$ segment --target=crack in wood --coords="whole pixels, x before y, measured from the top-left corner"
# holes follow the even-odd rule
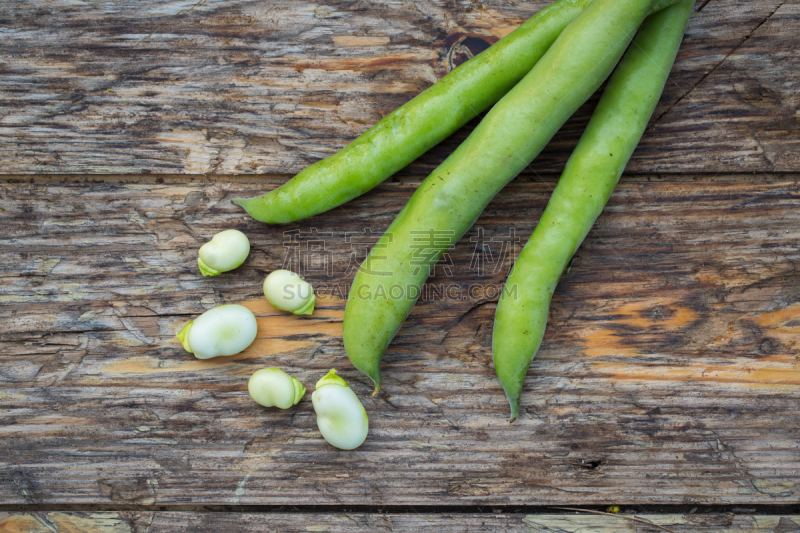
[[[784,5],[785,1],[782,2],[759,23],[743,37],[741,41],[735,46],[717,63],[697,81],[693,84],[691,88],[683,94],[653,121],[650,124],[647,129],[648,132],[653,130],[661,119],[665,116],[686,97],[691,93],[706,79],[712,74],[733,54],[746,43],[751,36],[762,26]],[[706,0],[698,12],[710,1]],[[774,163],[772,167],[774,170]]]
[[[141,44],[148,40],[162,29],[172,22],[178,17],[182,15],[187,14],[192,11],[196,8],[206,3],[208,0],[200,0],[189,8],[179,12],[173,15],[166,21],[160,25],[144,38],[130,46],[128,50],[128,53]]]

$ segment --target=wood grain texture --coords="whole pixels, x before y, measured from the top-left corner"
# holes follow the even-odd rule
[[[657,514],[629,515],[622,517],[584,515],[531,515],[519,514],[503,515],[481,514],[397,514],[329,513],[311,514],[289,513],[208,513],[186,512],[70,512],[0,513],[0,533],[129,533],[217,532],[222,533],[245,532],[303,532],[351,533],[370,531],[458,533],[488,532],[563,533],[656,533],[664,531],[645,522],[667,527],[676,533],[797,533],[800,529],[800,516],[712,514],[703,515]]]
[[[372,399],[369,380],[350,366],[341,344],[342,293],[352,281],[353,269],[416,188],[412,180],[389,183],[347,205],[303,223],[267,227],[248,218],[229,200],[256,192],[263,184],[244,180],[177,183],[103,181],[72,183],[6,181],[0,184],[0,320],[0,381],[0,499],[7,504],[246,505],[388,505],[791,504],[800,495],[800,285],[796,266],[800,260],[800,186],[796,180],[646,182],[624,178],[556,292],[544,344],[528,375],[519,421],[507,424],[507,404],[491,365],[491,327],[497,295],[513,259],[543,210],[553,184],[519,180],[500,193],[477,223],[440,264],[428,289],[444,288],[417,305],[384,358],[384,392]],[[263,366],[279,366],[310,387],[330,368],[337,367],[363,401],[370,417],[371,434],[362,448],[345,454],[330,447],[319,437],[308,395],[298,406],[283,412],[258,407],[245,392],[248,375]],[[187,320],[216,304],[242,302],[258,315],[259,338],[243,355],[201,362],[183,350],[173,335]],[[266,273],[286,265],[303,272],[324,297],[313,317],[293,317],[275,311],[262,298],[260,285]],[[251,256],[239,270],[214,278],[201,278],[196,266],[196,249],[219,230],[238,227],[252,239]]]
[[[91,173],[95,174],[174,173],[205,174],[296,173],[309,164],[336,152],[386,114],[441,78],[450,69],[499,39],[548,3],[543,0],[521,3],[500,1],[330,2],[324,5],[284,0],[266,3],[251,0],[147,1],[96,2],[1,0],[3,38],[0,42],[0,155],[3,173]],[[632,172],[777,172],[798,170],[798,82],[800,30],[799,5],[779,0],[709,1],[694,16],[651,128],[628,166]],[[532,166],[533,173],[559,172],[589,117],[596,98],[582,108]],[[409,172],[427,172],[445,157],[470,130],[470,125],[409,168]]]

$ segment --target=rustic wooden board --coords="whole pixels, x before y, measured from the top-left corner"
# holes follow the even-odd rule
[[[785,175],[748,181],[648,180],[656,176],[625,177],[554,295],[549,332],[527,380],[519,421],[507,424],[507,404],[491,367],[490,339],[495,299],[516,251],[511,230],[524,242],[542,211],[554,183],[519,180],[500,193],[428,285],[454,288],[417,305],[384,359],[384,392],[371,399],[369,380],[350,367],[341,344],[342,291],[352,279],[350,259],[360,260],[415,188],[413,179],[388,183],[348,205],[302,223],[268,227],[246,217],[229,199],[253,193],[265,185],[243,179],[161,183],[162,178],[125,183],[110,178],[67,182],[13,180],[0,183],[0,320],[0,396],[0,500],[7,504],[244,505],[391,505],[790,504],[800,495],[800,325],[800,287],[796,266],[800,257],[800,187],[796,177]],[[246,394],[247,377],[262,366],[280,366],[310,387],[330,368],[337,367],[363,401],[371,418],[371,434],[361,449],[346,454],[329,447],[319,436],[308,397],[284,413],[258,407]],[[243,302],[259,316],[259,339],[246,353],[221,360],[199,361],[183,351],[173,334],[194,315],[222,302]],[[298,249],[295,267],[327,295],[312,317],[298,318],[275,312],[259,294],[265,273],[284,265],[287,249]],[[252,242],[251,258],[237,271],[215,278],[201,278],[195,264],[197,247],[219,230],[233,227],[246,231]]]
[[[318,514],[282,513],[201,513],[179,512],[120,512],[70,513],[64,512],[0,513],[0,533],[59,533],[63,532],[100,533],[171,533],[176,531],[189,532],[303,532],[349,533],[371,531],[458,533],[491,532],[560,533],[659,533],[666,530],[646,524],[651,522],[677,533],[800,533],[800,516],[713,514],[700,515],[688,514],[649,514],[620,517],[590,515],[462,514],[404,514],[322,513]]]
[[[413,97],[462,61],[502,37],[549,2],[542,0],[521,3],[492,0],[481,2],[329,2],[324,5],[286,0],[266,3],[252,0],[142,1],[97,2],[1,0],[3,35],[0,46],[0,156],[3,173],[200,173],[204,174],[291,173],[338,150],[390,111]],[[798,70],[800,66],[800,5],[780,0],[719,1],[700,2],[649,133],[645,136],[628,169],[640,172],[751,172],[796,171],[798,167]],[[592,111],[592,104],[583,107],[532,168],[539,173],[559,171]],[[469,131],[469,126],[409,169],[424,173],[448,154]]]

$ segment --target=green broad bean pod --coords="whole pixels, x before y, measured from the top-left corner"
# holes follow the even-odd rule
[[[529,73],[494,106],[471,134],[420,186],[371,251],[356,275],[346,305],[343,328],[344,347],[353,364],[372,379],[377,393],[381,385],[380,362],[387,347],[412,308],[434,264],[473,224],[496,193],[528,165],[569,117],[594,93],[614,68],[646,16],[662,4],[651,0],[593,0],[562,33]]]
[[[566,26],[577,16],[590,0],[559,0],[541,11],[494,45],[455,69],[429,88],[382,119],[374,126],[336,154],[309,166],[289,181],[269,193],[251,199],[236,199],[235,203],[245,208],[252,217],[265,223],[286,223],[309,217],[329,210],[369,191],[453,133],[499,99],[523,77],[543,55]]]
[[[584,133],[567,163],[556,188],[532,235],[515,263],[497,307],[493,333],[493,354],[495,369],[510,403],[512,421],[518,416],[522,386],[530,364],[543,339],[552,295],[562,273],[606,204],[643,133],[659,99],[675,58],[694,4],[694,0],[683,0],[677,4],[648,17],[612,76]]]

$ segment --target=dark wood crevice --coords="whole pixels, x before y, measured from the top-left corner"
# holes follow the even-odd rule
[[[554,292],[546,339],[526,379],[520,418],[508,425],[508,406],[492,367],[493,296],[420,300],[383,359],[384,391],[373,399],[369,380],[350,366],[341,341],[342,299],[321,299],[313,317],[296,318],[271,309],[260,292],[264,274],[284,265],[286,232],[299,232],[302,247],[323,234],[335,268],[325,272],[297,264],[314,286],[349,287],[353,233],[371,247],[424,178],[471,132],[476,120],[380,186],[345,206],[301,222],[272,227],[249,219],[230,199],[262,194],[339,148],[446,73],[447,68],[499,38],[550,1],[374,4],[232,1],[142,5],[138,0],[86,4],[7,1],[0,102],[0,405],[0,529],[99,532],[236,531],[377,530],[428,532],[564,530],[579,520],[562,506],[603,512],[610,506],[663,521],[677,533],[796,532],[800,523],[800,343],[800,163],[798,118],[800,26],[797,5],[779,0],[699,3],[654,118],[619,185]],[[530,236],[596,101],[596,94],[575,115],[528,170],[502,190],[450,254],[452,275],[431,282],[501,288],[519,248],[499,260],[502,242]],[[247,378],[264,365],[283,368],[311,387],[329,368],[337,368],[366,405],[372,429],[358,451],[340,454],[320,438],[308,395],[287,413],[260,408],[246,395]],[[188,319],[215,305],[236,302],[250,307],[259,319],[259,338],[249,352],[223,360],[200,362],[182,349],[173,335]],[[196,271],[197,249],[215,233],[235,226],[251,238],[251,256],[238,270],[209,280]],[[475,250],[491,250],[498,262],[482,270],[472,268]],[[583,514],[584,530],[598,530],[616,518]]]
[[[179,512],[202,513],[287,513],[310,514],[352,513],[401,514],[479,514],[576,515],[579,511],[565,510],[559,506],[537,505],[334,505],[150,505],[46,504],[0,504],[0,512],[19,513],[62,512],[90,513],[99,512]],[[621,510],[610,514],[630,515],[634,514],[674,514],[715,515],[729,514],[740,515],[800,515],[800,504],[790,505],[699,505],[691,504],[669,505],[647,505],[635,504],[627,505],[623,502],[613,501],[606,505],[587,505],[579,507],[587,511],[608,512],[608,506],[619,506]]]

